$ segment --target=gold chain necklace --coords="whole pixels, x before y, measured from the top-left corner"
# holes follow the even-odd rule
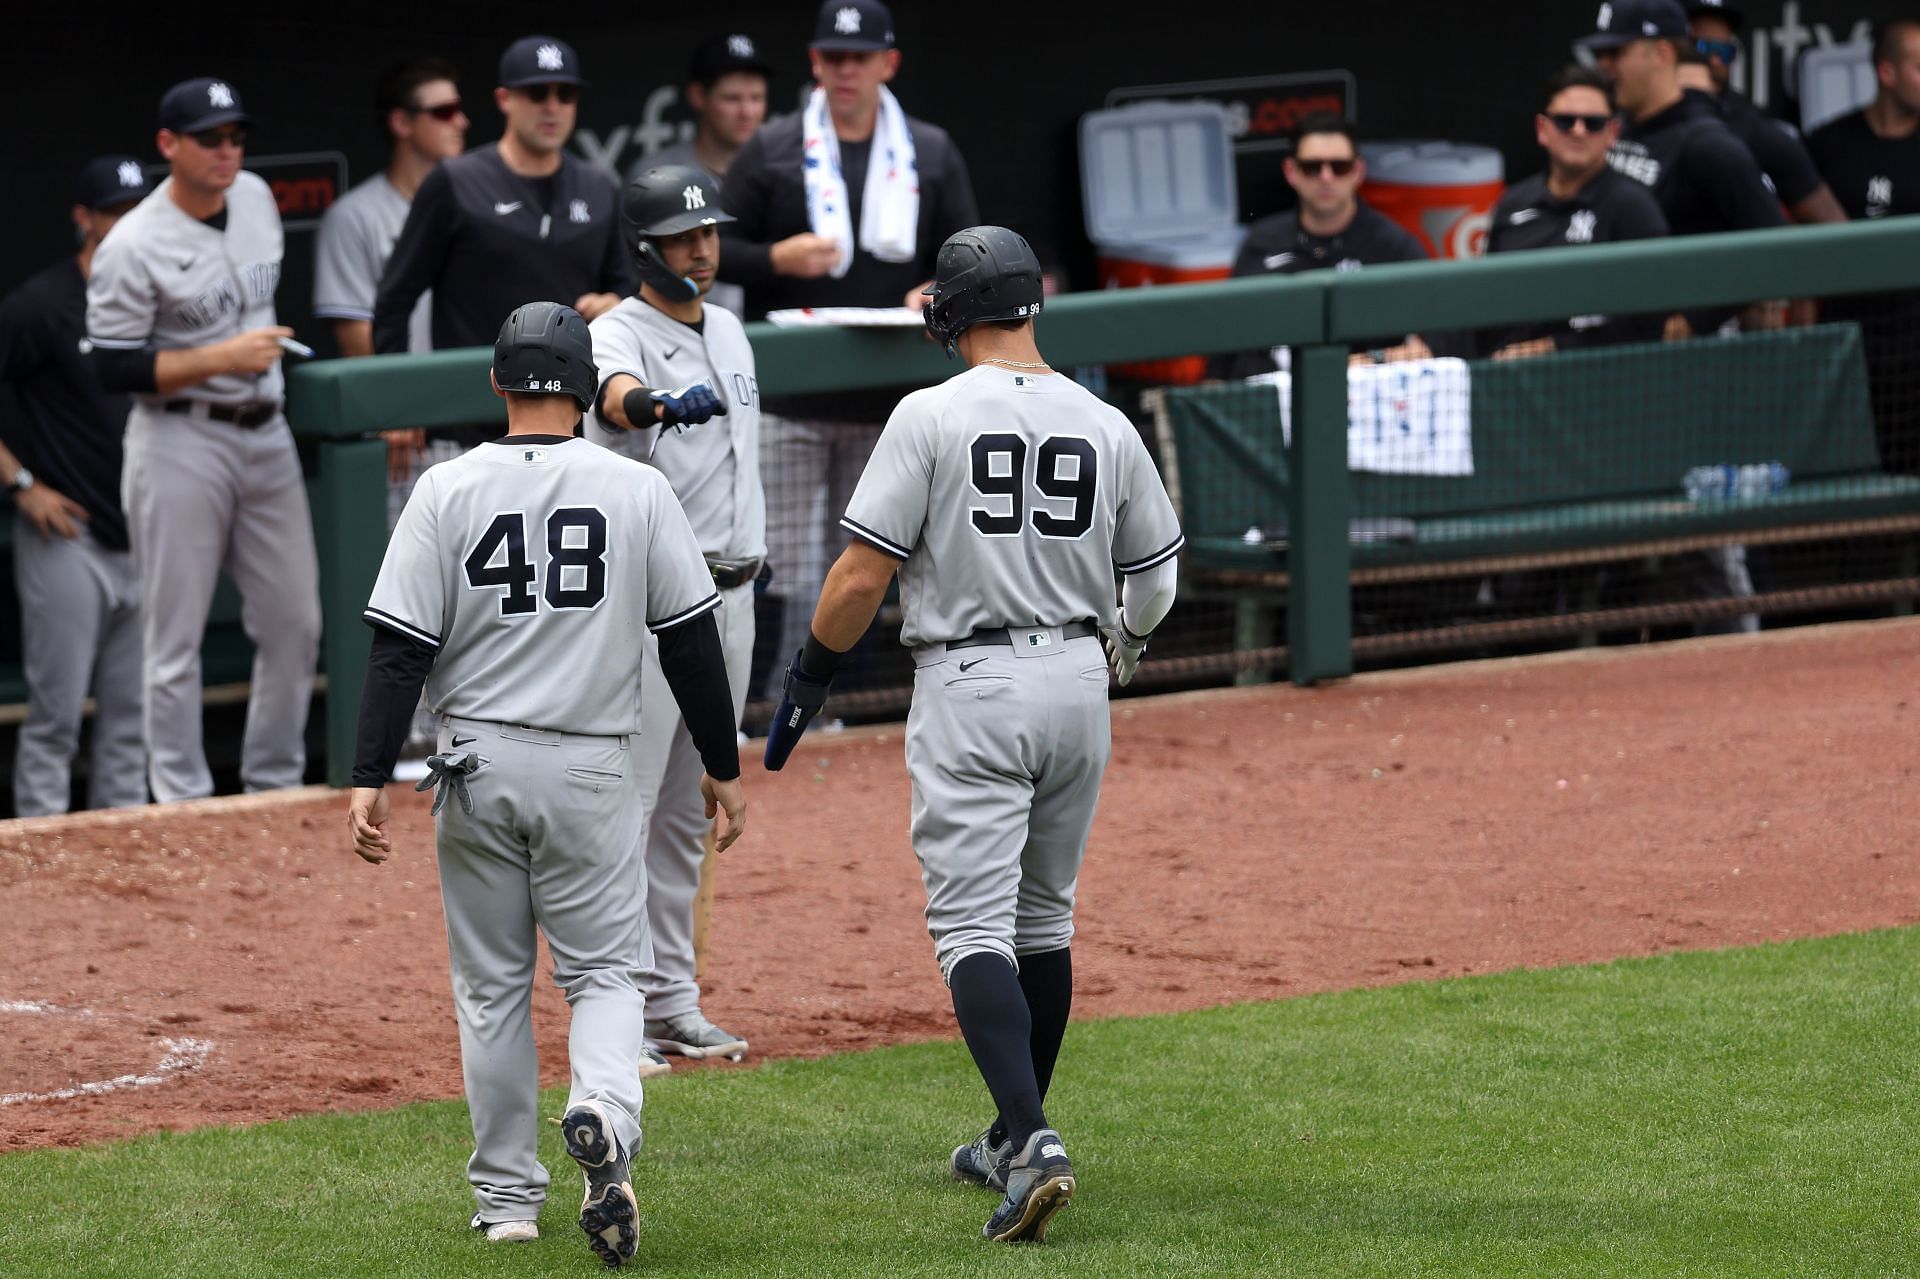
[[[1023,369],[1048,369],[1049,367],[1044,361],[1038,362],[1026,362],[994,357],[983,357],[981,362],[997,364],[1009,367]]]

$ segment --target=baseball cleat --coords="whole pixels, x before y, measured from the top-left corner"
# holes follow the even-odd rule
[[[509,1243],[530,1242],[538,1240],[538,1224],[532,1220],[518,1220],[490,1223],[483,1223],[476,1217],[472,1224],[474,1229],[484,1231],[485,1238],[488,1243]]]
[[[1052,1217],[1069,1205],[1077,1187],[1074,1172],[1059,1134],[1050,1128],[1036,1131],[1006,1167],[1006,1196],[981,1230],[986,1239],[997,1242],[1043,1241]]]
[[[678,1016],[644,1022],[644,1034],[648,1047],[661,1053],[682,1055],[691,1059],[726,1058],[738,1061],[749,1051],[747,1041],[714,1025],[699,1010],[695,1010]]]
[[[585,1192],[579,1222],[591,1248],[607,1267],[618,1268],[633,1258],[637,1249],[638,1210],[629,1174],[630,1152],[620,1145],[601,1102],[581,1102],[567,1111],[561,1122],[566,1148],[585,1175]]]
[[[638,1068],[638,1077],[642,1080],[656,1077],[670,1072],[671,1064],[662,1054],[650,1047],[642,1046]]]
[[[981,1133],[972,1143],[956,1147],[950,1155],[949,1170],[956,1181],[1001,1191],[1005,1191],[1007,1167],[1013,1155],[1011,1137],[1005,1138],[997,1144],[990,1143],[990,1129]]]

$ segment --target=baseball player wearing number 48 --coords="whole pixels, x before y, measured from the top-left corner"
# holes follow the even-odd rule
[[[726,810],[715,844],[727,849],[745,826],[735,724],[713,612],[721,602],[685,516],[660,474],[574,436],[598,383],[585,321],[570,307],[535,301],[510,314],[495,346],[493,385],[508,401],[508,435],[425,472],[396,526],[364,617],[376,628],[362,705],[348,822],[356,854],[376,864],[389,857],[387,782],[423,685],[442,726],[425,787],[436,783],[437,853],[467,1094],[476,1146],[467,1171],[479,1207],[471,1223],[493,1242],[532,1240],[550,1177],[537,1159],[538,1074],[530,1012],[538,935],[544,935],[572,1015],[568,1051],[573,1083],[563,1124],[566,1147],[586,1175],[580,1224],[595,1252],[611,1267],[634,1257],[638,1220],[628,1161],[638,1147],[644,1003],[635,979],[651,964],[640,843],[648,797],[635,776],[643,697],[641,631],[653,631],[664,680],[706,767],[697,783],[709,819]]]
[[[1123,415],[1044,364],[1032,324],[1043,303],[1038,261],[1022,236],[988,225],[955,233],[941,248],[924,315],[928,332],[970,367],[941,385],[908,395],[894,411],[840,521],[854,539],[828,574],[805,647],[793,659],[766,746],[766,767],[779,769],[822,704],[839,661],[866,630],[898,570],[904,643],[914,650],[915,682],[905,747],[912,788],[911,836],[928,897],[927,922],[962,1033],[999,1112],[984,1133],[948,1157],[955,1178],[1004,1192],[982,1231],[992,1241],[1039,1240],[1078,1187],[1065,1144],[1042,1110],[1072,1002],[1070,950],[1076,882],[1111,746],[1107,674],[1126,684],[1175,594],[1176,557],[1184,542],[1172,505],[1137,432]]]

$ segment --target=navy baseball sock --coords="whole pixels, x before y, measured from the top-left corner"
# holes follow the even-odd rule
[[[1070,948],[1055,951],[1021,956],[1018,979],[1028,1005],[1031,1023],[1030,1048],[1037,1090],[1044,1104],[1068,1020],[1072,999],[1072,973]],[[989,1132],[989,1141],[996,1145],[1005,1140],[1007,1134],[1005,1121],[997,1117]]]
[[[967,1045],[1016,1145],[1023,1145],[1035,1130],[1046,1127],[1031,1049],[1032,1025],[1027,1000],[1012,966],[999,954],[983,952],[965,956],[952,970],[950,984],[955,1013]]]

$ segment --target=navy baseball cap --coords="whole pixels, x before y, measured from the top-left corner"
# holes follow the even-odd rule
[[[892,14],[886,5],[877,0],[825,0],[818,12],[815,35],[810,44],[811,49],[827,51],[876,51],[896,48]]]
[[[92,159],[81,171],[76,190],[76,202],[92,210],[106,210],[138,202],[153,190],[141,162],[130,155],[105,155]]]
[[[1599,7],[1595,32],[1575,42],[1575,48],[1590,51],[1616,49],[1637,40],[1666,38],[1687,40],[1691,38],[1688,15],[1677,0],[1610,0]]]
[[[500,56],[498,82],[501,87],[516,88],[545,84],[584,84],[576,53],[569,44],[553,37],[534,35],[516,41]]]
[[[248,123],[250,118],[245,111],[238,92],[226,81],[211,77],[199,77],[173,85],[160,99],[158,126],[176,133],[193,133],[230,123]]]
[[[1689,19],[1705,15],[1715,15],[1726,21],[1730,27],[1737,31],[1744,25],[1744,14],[1738,5],[1722,0],[1692,0],[1687,9]]]
[[[723,76],[734,72],[748,72],[771,79],[772,67],[759,53],[756,43],[745,34],[716,34],[706,38],[696,47],[690,62],[688,78],[690,83],[709,85]]]

